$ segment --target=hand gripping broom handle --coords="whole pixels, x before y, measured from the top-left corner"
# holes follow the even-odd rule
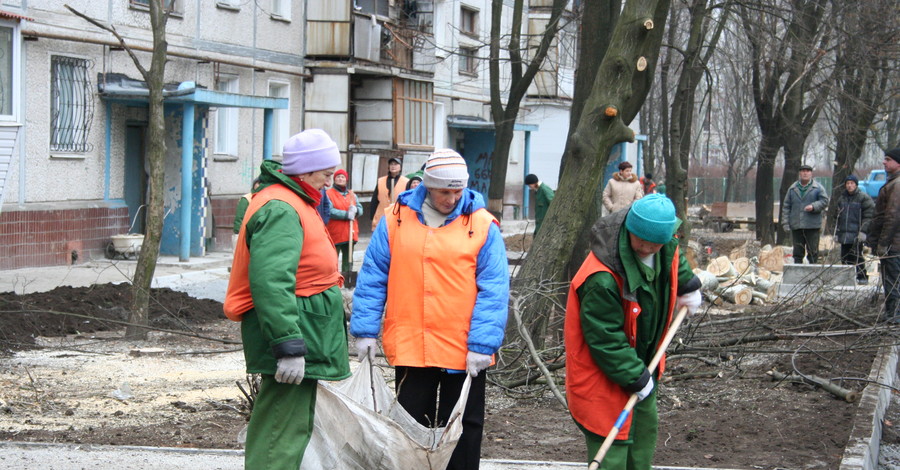
[[[606,454],[613,443],[622,426],[638,400],[638,396],[635,392],[630,397],[611,430],[607,435],[596,455],[589,465],[589,470],[597,470]],[[674,319],[662,341],[656,353],[647,367],[651,372],[656,368],[673,338],[687,314],[687,307],[682,307],[677,313]]]

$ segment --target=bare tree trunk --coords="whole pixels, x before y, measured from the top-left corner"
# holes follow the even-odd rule
[[[487,208],[498,220],[502,218],[503,199],[505,194],[509,153],[514,133],[514,128],[521,102],[545,59],[549,49],[560,28],[560,19],[566,5],[566,0],[554,0],[549,21],[538,46],[529,60],[523,59],[522,53],[528,46],[522,44],[521,34],[524,4],[524,0],[514,0],[512,30],[506,50],[510,59],[510,90],[504,107],[500,85],[500,46],[502,23],[503,0],[492,0],[492,17],[489,66],[491,98],[491,112],[495,127],[495,146],[491,160],[491,175],[488,193]]]
[[[613,33],[613,39],[596,75],[591,94],[585,101],[578,125],[567,146],[565,167],[560,180],[559,190],[545,218],[544,225],[549,229],[540,231],[516,281],[517,285],[526,286],[535,285],[543,278],[565,283],[565,268],[572,256],[572,248],[585,225],[593,225],[593,220],[587,217],[613,146],[621,142],[633,141],[634,133],[628,126],[639,110],[650,88],[670,2],[666,0],[631,0],[626,3]],[[546,318],[540,319],[550,311],[545,303],[537,302],[524,311],[523,321],[531,326],[532,337],[539,349],[545,334]]]
[[[168,15],[162,0],[150,0],[150,16],[153,35],[153,50],[150,69],[143,73],[149,89],[148,157],[150,170],[150,188],[147,227],[133,282],[133,295],[130,322],[135,325],[147,325],[149,317],[149,293],[159,254],[164,213],[164,165],[166,153],[165,137],[166,131],[164,118],[163,95],[164,76],[167,52],[166,25]],[[146,338],[147,330],[138,326],[129,326],[125,332],[128,337]],[[181,171],[191,171],[188,167]]]
[[[150,170],[150,182],[146,229],[132,284],[132,307],[129,318],[130,325],[126,328],[126,338],[145,339],[148,331],[144,326],[148,325],[149,317],[149,295],[160,247],[164,210],[164,164],[166,152],[165,139],[166,132],[164,117],[163,96],[164,76],[167,53],[166,28],[168,13],[162,0],[149,0],[149,11],[153,40],[153,47],[150,70],[145,69],[135,53],[113,26],[90,17],[66,5],[71,12],[100,28],[113,34],[128,54],[146,82],[148,89],[149,112],[148,147],[147,158]]]

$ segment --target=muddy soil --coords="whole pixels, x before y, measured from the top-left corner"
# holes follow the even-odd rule
[[[5,440],[218,448],[240,448],[235,438],[246,422],[246,403],[236,381],[246,385],[237,325],[221,318],[221,304],[164,289],[153,290],[152,327],[187,332],[191,335],[154,331],[146,342],[123,342],[121,321],[127,320],[129,287],[109,284],[85,288],[60,288],[50,292],[24,295],[0,294],[0,426],[0,438]],[[830,318],[828,328],[859,328],[810,305],[790,316],[784,312],[793,308],[785,305],[711,311],[691,319],[680,336],[687,344],[674,347],[666,374],[671,380],[660,385],[660,427],[656,465],[768,469],[784,468],[837,469],[857,406],[808,385],[773,381],[765,373],[774,368],[831,378],[843,377],[839,384],[851,390],[862,390],[867,376],[876,347],[885,340],[876,333],[836,336],[804,336],[799,333],[821,327],[822,318]],[[528,460],[581,461],[586,456],[582,436],[567,413],[547,389],[525,395],[493,385],[489,387],[483,457]],[[716,340],[754,330],[761,323],[778,336],[770,341],[727,347]],[[857,305],[852,316],[865,323],[875,314]],[[738,317],[751,319],[702,328],[704,324]],[[556,371],[561,381],[565,369]]]

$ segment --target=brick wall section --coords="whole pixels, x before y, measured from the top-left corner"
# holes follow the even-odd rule
[[[237,203],[241,197],[224,197],[220,198],[214,197],[211,200],[211,208],[213,215],[215,227],[214,233],[216,249],[231,249],[231,236],[233,233],[233,225]]]
[[[108,208],[104,207],[57,210],[29,210],[0,212],[0,270],[6,270],[33,267],[66,265],[72,263],[72,251],[77,251],[78,263],[91,258],[101,258],[112,235],[126,233],[129,227],[128,207]]]

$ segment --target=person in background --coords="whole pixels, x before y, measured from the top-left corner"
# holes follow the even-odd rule
[[[383,319],[383,344],[385,356],[396,372],[397,401],[420,424],[430,427],[445,425],[460,395],[467,372],[472,381],[462,420],[463,431],[447,469],[478,470],[485,409],[486,369],[494,363],[493,356],[502,344],[508,311],[509,275],[506,251],[497,220],[485,209],[481,195],[467,188],[468,174],[465,160],[452,149],[438,149],[428,158],[421,186],[403,193],[373,234],[365,255],[354,296],[350,327],[360,360],[374,356]]]
[[[799,167],[799,179],[789,187],[782,205],[781,221],[785,230],[792,235],[794,264],[802,264],[805,254],[810,264],[818,264],[818,248],[822,223],[823,211],[828,206],[829,198],[827,192],[822,185],[813,179],[811,166],[804,164]]]
[[[612,470],[650,470],[656,444],[658,424],[656,384],[663,372],[665,362],[661,360],[656,370],[648,370],[647,366],[656,353],[676,311],[683,305],[693,314],[701,305],[700,281],[693,273],[674,235],[679,225],[672,202],[665,195],[653,194],[634,202],[630,207],[600,218],[592,228],[591,251],[572,281],[569,292],[564,325],[566,356],[566,389],[570,413],[585,436],[589,462],[593,459],[631,395],[636,393],[639,401],[622,425],[614,443],[605,456],[601,468]]]
[[[291,137],[284,145],[283,164],[269,159],[261,164],[260,187],[252,198],[239,234],[224,304],[224,312],[229,319],[240,322],[246,372],[262,376],[247,430],[245,452],[245,469],[292,470],[299,468],[313,429],[317,380],[341,380],[350,376],[347,336],[341,291],[342,278],[337,269],[337,256],[324,224],[316,211],[322,189],[331,178],[341,159],[336,143],[321,129],[309,129]]]
[[[350,227],[353,222],[353,243],[358,242],[358,226],[355,222],[362,214],[363,208],[357,197],[348,187],[348,174],[344,169],[340,169],[335,172],[332,187],[327,190],[327,198],[331,201],[330,218],[327,227],[332,240],[339,255],[342,259],[342,272],[351,272],[349,251]]]
[[[400,174],[402,166],[402,162],[398,157],[393,157],[388,160],[388,171],[387,175],[378,178],[370,203],[370,210],[372,214],[372,231],[374,232],[380,220],[384,215],[384,211],[389,205],[394,203],[401,192],[405,190],[407,182],[407,178]]]
[[[856,279],[858,284],[868,284],[868,277],[862,252],[863,244],[867,237],[866,232],[876,209],[874,202],[868,194],[858,189],[858,178],[851,174],[845,178],[844,189],[839,195],[837,201],[837,219],[835,227],[836,238],[841,247],[841,259],[844,264],[856,266]]]
[[[653,179],[652,174],[648,172],[644,176],[640,178],[640,182],[641,182],[644,195],[648,195],[651,194],[656,193],[656,184]]]
[[[259,179],[258,177],[253,180],[251,187],[251,191],[243,195],[239,200],[237,204],[233,225],[233,232],[236,236],[239,233],[246,210],[252,198],[253,193],[259,188]]]
[[[900,177],[900,147],[885,151],[883,163],[886,172],[888,176],[885,184],[880,190],[875,202],[875,211],[867,235],[867,242],[879,258],[881,275],[885,298],[884,310],[882,320],[894,323],[900,323]]]
[[[421,168],[417,171],[406,175],[407,180],[406,189],[407,190],[413,189],[419,185],[422,181],[425,165],[424,163]]]
[[[535,201],[535,225],[534,236],[538,233],[550,204],[555,196],[555,192],[547,185],[541,182],[535,174],[530,174],[525,177],[525,184],[532,190],[536,192]]]
[[[635,174],[632,171],[632,164],[626,161],[622,161],[618,167],[619,169],[607,183],[602,196],[603,205],[608,213],[612,213],[627,207],[644,196],[642,185]]]

